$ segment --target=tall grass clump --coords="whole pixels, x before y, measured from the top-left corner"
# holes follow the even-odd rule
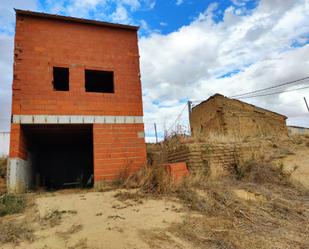
[[[26,201],[25,197],[21,195],[16,195],[6,194],[0,197],[0,217],[3,216],[10,214],[19,213],[23,212],[26,206]]]

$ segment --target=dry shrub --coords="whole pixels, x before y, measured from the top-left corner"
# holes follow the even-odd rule
[[[28,226],[30,225],[23,223],[24,224],[17,223],[0,221],[0,244],[8,243],[12,243],[16,245],[20,243],[19,242],[27,240],[28,241],[32,242],[34,239],[33,229]]]
[[[274,183],[287,184],[288,182],[288,178],[287,176],[283,174],[282,167],[276,168],[275,168],[269,163],[250,160],[241,165],[235,165],[234,168],[237,180],[241,180],[260,184],[267,183]]]
[[[183,223],[176,223],[171,226],[168,231],[180,238],[185,239],[188,243],[193,243],[196,248],[235,248],[239,249],[256,248],[307,248],[309,244],[307,239],[308,231],[302,228],[307,227],[307,223],[309,216],[303,204],[309,205],[308,198],[296,189],[291,188],[273,183],[268,184],[267,187],[254,182],[240,181],[233,179],[224,179],[214,182],[206,182],[200,185],[198,189],[194,188],[182,190],[177,196],[192,210],[197,211],[202,215],[193,217],[190,213]],[[262,196],[265,198],[257,198],[253,200],[244,199],[235,194],[235,189],[241,189],[256,196]],[[282,233],[292,234],[283,238]],[[282,232],[278,233],[278,227]]]
[[[45,226],[49,225],[47,226],[53,227],[58,225],[61,224],[62,219],[64,215],[69,214],[73,215],[77,214],[77,211],[73,210],[64,210],[60,211],[56,209],[52,209],[54,210],[51,210],[43,216],[40,220],[41,225]]]
[[[123,186],[128,188],[137,187],[141,189],[144,193],[161,194],[166,194],[172,192],[174,188],[174,185],[170,176],[162,165],[147,165],[143,167],[138,171],[138,172],[128,177],[124,183]]]
[[[0,177],[5,178],[6,174],[7,161],[7,157],[0,157]]]

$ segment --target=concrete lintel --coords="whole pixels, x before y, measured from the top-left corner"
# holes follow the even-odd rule
[[[82,115],[13,115],[13,123],[28,124],[82,124],[86,123],[87,124],[97,123],[98,124],[126,124],[143,123],[143,116],[104,116]]]

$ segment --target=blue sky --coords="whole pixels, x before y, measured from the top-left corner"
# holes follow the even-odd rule
[[[0,4],[0,107],[0,132],[9,130],[10,116],[14,26],[15,18],[13,8],[17,8],[120,23],[140,25],[139,44],[143,93],[144,117],[147,141],[154,141],[153,122],[157,123],[158,130],[161,139],[166,129],[170,131],[188,128],[188,114],[185,105],[187,100],[203,100],[216,93],[220,93],[229,96],[262,88],[304,77],[309,76],[309,0],[219,0],[215,1],[171,0],[167,1],[155,0],[2,0]],[[288,124],[309,126],[309,117],[303,99],[305,95],[309,100],[309,91],[307,89],[300,91],[294,91],[266,97],[246,99],[247,102],[281,113],[288,116]],[[299,88],[309,83],[304,82]]]

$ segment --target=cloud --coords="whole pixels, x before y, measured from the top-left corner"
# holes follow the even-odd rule
[[[113,22],[118,22],[127,23],[129,22],[129,18],[127,10],[121,5],[120,5],[116,8],[115,12],[112,13],[111,17]]]
[[[176,5],[178,5],[178,6],[182,4],[183,4],[184,1],[182,0],[176,0]]]
[[[0,95],[0,130],[8,130],[10,113],[13,49],[14,15],[13,7],[18,8],[44,11],[54,13],[111,21],[140,24],[146,36],[141,37],[139,43],[141,59],[141,67],[143,87],[143,97],[146,129],[149,139],[154,139],[153,122],[157,122],[158,130],[160,135],[173,124],[178,114],[183,111],[179,118],[180,122],[188,124],[187,111],[184,107],[188,99],[205,99],[216,92],[220,92],[228,96],[261,88],[302,77],[308,75],[309,57],[308,39],[309,35],[309,0],[294,1],[264,0],[259,1],[256,8],[252,10],[246,9],[247,1],[234,0],[232,5],[224,11],[222,21],[215,20],[219,5],[215,3],[211,4],[188,25],[184,26],[173,32],[165,35],[149,27],[147,20],[134,20],[132,13],[136,11],[142,11],[154,8],[156,1],[150,0],[42,0],[41,4],[35,0],[3,0],[0,7],[1,14],[0,19],[0,71],[1,90]],[[288,124],[309,126],[309,122],[302,96],[309,96],[308,88],[305,90],[285,93],[268,97],[244,100],[289,116]]]
[[[146,122],[165,122],[167,126],[173,123],[184,103],[179,100],[190,99],[205,99],[218,91],[228,96],[261,88],[303,77],[308,76],[309,54],[309,46],[302,41],[309,35],[309,1],[277,1],[261,0],[255,9],[248,11],[242,7],[240,12],[238,6],[232,6],[226,9],[221,22],[214,21],[217,4],[212,4],[192,22],[176,31],[166,35],[156,33],[140,39],[141,66],[144,98],[145,118]],[[289,124],[293,122],[294,116],[304,115],[306,111],[302,98],[303,94],[309,96],[309,92],[307,88],[303,91],[284,93],[267,97],[252,99],[246,99],[246,101],[290,116]],[[165,103],[174,101],[175,106],[160,108],[156,103],[165,107]],[[300,46],[296,48],[291,44],[296,41],[300,41]],[[308,119],[304,120],[302,125],[309,126]],[[226,74],[230,77],[219,77]]]
[[[0,17],[0,73],[0,80],[1,84],[0,95],[0,131],[9,131],[10,120],[11,106],[12,90],[11,90],[13,71],[13,35],[14,29],[15,15],[14,8],[38,10],[38,5],[37,1],[33,0],[26,0],[22,1],[14,0],[4,0],[1,2],[0,9],[1,14]]]
[[[0,55],[0,72],[1,70],[0,79],[1,84],[0,97],[0,131],[8,131],[10,122],[11,104],[12,93],[11,89],[13,70],[13,41],[15,17],[14,8],[21,9],[46,12],[88,18],[93,18],[110,21],[128,23],[133,22],[130,13],[142,8],[146,9],[155,7],[155,0],[56,0],[21,0],[2,0],[0,7]],[[144,25],[148,25],[147,24],[144,20]]]

